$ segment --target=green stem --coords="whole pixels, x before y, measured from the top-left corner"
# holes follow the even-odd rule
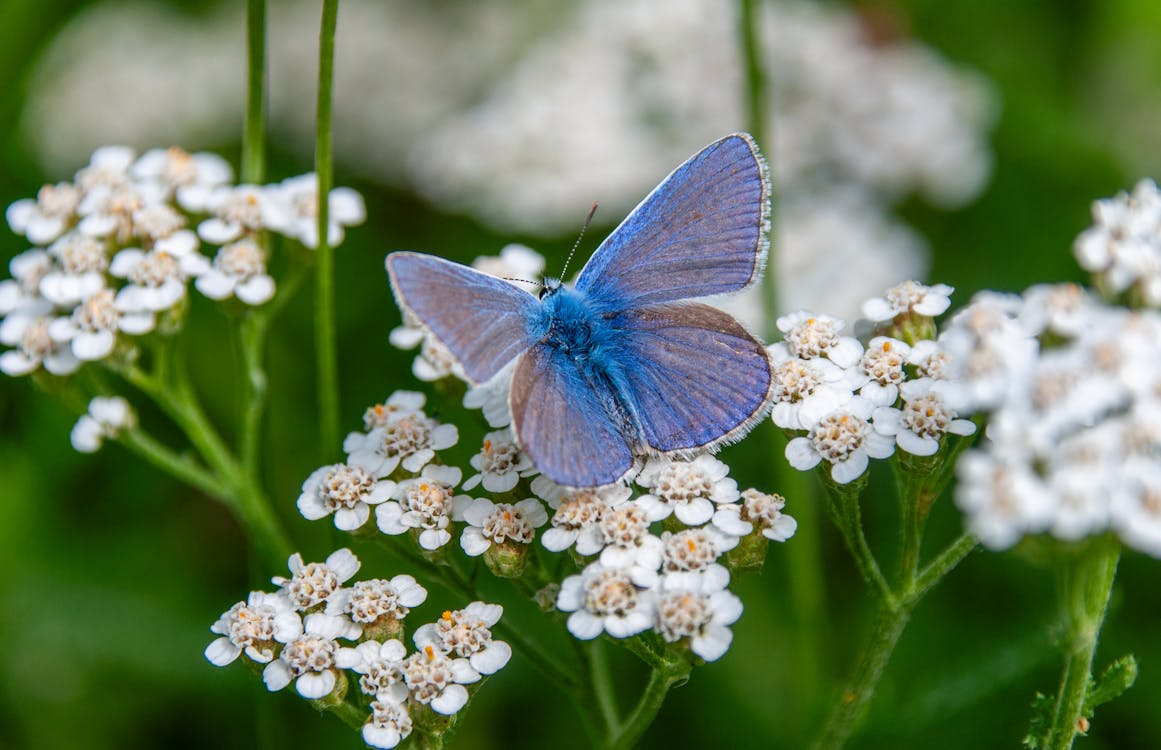
[[[597,638],[583,645],[587,647],[586,658],[593,690],[601,718],[607,731],[619,725],[620,719],[616,703],[615,687],[609,667],[605,645],[602,639]]]
[[[266,328],[265,319],[250,314],[236,327],[243,368],[243,378],[245,385],[240,436],[240,450],[242,465],[248,475],[257,476],[259,469],[259,459],[262,416],[265,409],[267,390],[267,378],[262,362]]]
[[[919,572],[915,579],[910,597],[916,601],[926,595],[934,585],[952,570],[978,546],[978,542],[972,534],[964,533],[954,541]]]
[[[848,485],[838,485],[832,482],[827,482],[828,504],[832,519],[841,532],[861,576],[877,597],[891,607],[895,605],[895,595],[883,574],[866,540],[862,525],[859,504],[859,496],[866,480],[858,480]]]
[[[1050,750],[1067,750],[1073,746],[1092,678],[1092,664],[1100,632],[1104,621],[1121,551],[1119,543],[1112,538],[1100,538],[1092,541],[1064,571],[1063,601],[1068,628],[1066,660],[1052,723],[1044,747]]]
[[[320,32],[316,135],[315,169],[317,177],[317,228],[318,232],[315,321],[316,329],[318,396],[320,412],[320,434],[323,457],[329,457],[337,450],[339,437],[339,395],[334,303],[334,259],[328,236],[329,212],[329,196],[333,184],[332,141],[333,72],[335,33],[339,0],[324,0]]]
[[[265,0],[247,0],[247,97],[241,160],[241,182],[254,184],[261,183],[265,178],[265,121],[266,13]]]
[[[123,432],[115,438],[129,449],[155,466],[181,481],[203,492],[220,500],[227,500],[230,489],[204,467],[187,456],[178,454],[159,442],[138,427]]]
[[[684,683],[688,678],[692,666],[687,662],[671,662],[668,668],[653,668],[643,692],[637,704],[627,719],[617,732],[610,738],[609,747],[616,749],[633,747],[653,723],[671,688],[678,684]]]

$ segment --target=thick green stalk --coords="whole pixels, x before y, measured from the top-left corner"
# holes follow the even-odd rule
[[[334,300],[334,252],[329,242],[329,196],[333,183],[332,141],[333,75],[335,34],[339,0],[324,0],[319,40],[319,57],[315,165],[317,179],[317,230],[318,234],[315,319],[316,329],[318,395],[320,414],[320,433],[323,457],[329,457],[338,450],[339,430],[339,402]]]
[[[266,30],[266,11],[265,0],[247,0],[247,97],[241,160],[241,182],[259,184],[265,179],[265,82],[266,58],[265,44]]]
[[[1050,750],[1067,750],[1073,746],[1092,677],[1092,663],[1120,558],[1120,544],[1110,537],[1091,541],[1086,549],[1066,567],[1062,592],[1065,618],[1068,628],[1065,666],[1055,706],[1053,721],[1044,747]]]

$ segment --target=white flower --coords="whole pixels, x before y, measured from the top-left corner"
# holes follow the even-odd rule
[[[205,201],[205,209],[213,215],[197,226],[197,233],[207,242],[220,245],[234,241],[245,235],[252,236],[265,229],[283,232],[289,221],[288,209],[272,195],[269,188],[254,185],[245,184],[236,186],[219,186],[211,191]]]
[[[444,612],[436,622],[423,625],[416,630],[414,640],[416,647],[423,651],[432,648],[445,654],[467,659],[473,669],[484,675],[493,674],[506,665],[511,658],[512,649],[506,642],[493,640],[491,629],[499,620],[503,613],[503,606],[477,601],[460,610]]]
[[[638,502],[625,503],[605,512],[598,523],[604,545],[598,558],[605,567],[623,569],[635,584],[644,588],[652,588],[656,583],[658,569],[661,563],[663,547],[662,540],[650,533],[650,518],[647,509]]]
[[[310,173],[286,179],[278,185],[271,188],[274,199],[286,206],[287,216],[286,224],[277,231],[297,239],[308,248],[316,248],[318,244],[318,187],[316,174]],[[366,210],[362,196],[352,188],[338,187],[332,189],[329,195],[327,243],[332,247],[339,245],[344,239],[344,227],[360,224],[365,220]]]
[[[72,306],[103,289],[106,285],[105,272],[110,265],[105,242],[88,237],[71,231],[49,246],[48,253],[56,262],[56,266],[42,275],[39,285],[40,293],[55,304],[64,307]]]
[[[78,452],[91,453],[98,451],[105,438],[114,438],[134,421],[134,415],[127,401],[120,397],[95,397],[90,401],[87,414],[81,416],[73,428],[70,437],[73,446]]]
[[[361,564],[357,557],[348,549],[344,548],[334,552],[328,556],[325,563],[312,563],[304,564],[301,555],[297,552],[291,555],[288,561],[288,565],[292,574],[291,578],[273,577],[271,582],[280,587],[296,609],[300,611],[312,610],[321,606],[340,590],[341,585],[351,578],[359,569]]]
[[[498,256],[479,256],[472,261],[472,267],[485,273],[507,281],[520,288],[527,288],[528,284],[538,285],[544,271],[546,263],[544,257],[524,244],[512,243],[502,248]]]
[[[1110,500],[1111,523],[1125,544],[1156,558],[1161,558],[1161,468],[1156,461],[1136,457],[1126,463],[1123,480]]]
[[[989,452],[974,449],[962,455],[956,465],[958,480],[955,493],[956,503],[967,516],[967,527],[985,545],[993,549],[1004,549],[1016,543],[1024,535],[1045,530],[1052,521],[1055,509],[1055,502],[1047,487],[1015,456],[1006,460]]]
[[[485,490],[491,493],[503,493],[511,491],[522,477],[537,473],[531,461],[519,448],[508,429],[486,433],[481,451],[470,459],[470,465],[479,472],[466,480],[464,484],[464,490],[470,490],[482,483]]]
[[[186,282],[189,277],[198,275],[208,269],[208,264],[204,257],[195,251],[177,254],[164,250],[143,251],[137,248],[127,248],[117,253],[110,267],[110,274],[127,279],[128,283],[117,292],[116,301],[118,309],[128,313],[161,312],[171,309],[186,298]]]
[[[77,227],[77,231],[83,235],[96,238],[108,238],[117,243],[126,243],[136,235],[136,220],[145,210],[158,205],[164,200],[163,191],[156,185],[149,183],[126,183],[108,186],[101,186],[85,195],[78,210],[83,217]]]
[[[369,431],[379,427],[383,427],[405,416],[421,414],[427,398],[424,394],[416,391],[400,390],[392,393],[386,401],[367,408],[364,413],[364,421],[365,429]]]
[[[46,371],[55,375],[68,375],[77,370],[83,362],[74,355],[68,343],[59,342],[50,334],[54,320],[45,314],[51,310],[51,303],[41,299],[37,305],[23,307],[9,314],[0,325],[0,343],[17,347],[0,355],[0,370],[11,376],[19,376],[28,374],[43,366]]]
[[[876,406],[891,407],[898,398],[899,386],[906,378],[904,367],[911,352],[911,347],[902,341],[884,336],[877,336],[870,341],[858,366],[869,379],[859,390],[859,395],[870,401]]]
[[[687,529],[677,532],[664,531],[661,536],[662,548],[661,573],[665,576],[676,574],[701,573],[712,568],[721,568],[721,573],[726,570],[716,562],[718,558],[738,544],[738,536],[726,533],[712,525],[692,529]]]
[[[427,597],[427,592],[411,575],[401,574],[389,579],[372,579],[355,582],[350,588],[342,588],[327,600],[326,614],[346,614],[353,622],[366,626],[386,618],[400,622],[413,608],[423,603]]]
[[[395,482],[378,479],[366,469],[358,465],[336,464],[316,469],[302,485],[302,491],[297,501],[297,506],[304,517],[310,520],[317,520],[333,513],[335,526],[342,531],[352,531],[361,527],[370,517],[370,506],[385,502],[395,489]]]
[[[943,435],[948,433],[963,436],[974,434],[976,427],[970,420],[956,418],[956,411],[947,405],[940,392],[939,381],[924,378],[903,383],[901,389],[904,403],[901,409],[880,406],[875,409],[872,419],[875,431],[880,434],[894,437],[900,449],[917,456],[932,456],[939,450]]]
[[[240,654],[245,653],[248,658],[257,663],[269,663],[274,657],[274,649],[278,643],[288,643],[300,637],[303,632],[302,620],[284,595],[255,591],[250,593],[246,601],[236,603],[217,620],[210,630],[222,636],[211,643],[205,650],[205,658],[216,666],[224,666],[235,661]]]
[[[210,267],[202,271],[195,281],[196,288],[208,298],[219,300],[234,296],[241,301],[252,306],[260,305],[272,298],[275,292],[275,281],[266,271],[265,259],[262,250],[250,239],[242,239],[225,245],[219,249]]]
[[[790,355],[786,347],[770,347],[771,359],[773,363],[774,399],[771,417],[775,424],[785,429],[797,430],[808,429],[824,415],[839,408],[852,398],[855,385],[853,370],[845,370],[827,358],[803,359]]]
[[[483,554],[494,544],[516,543],[530,545],[535,536],[535,529],[544,525],[549,518],[540,500],[531,497],[513,504],[505,503],[494,504],[489,499],[474,499],[463,511],[462,518],[467,524],[461,535],[461,546],[467,555],[475,557]]]
[[[545,498],[555,509],[551,527],[542,534],[541,541],[545,548],[554,552],[562,551],[575,544],[576,552],[581,555],[595,555],[603,549],[606,540],[600,522],[607,513],[628,501],[633,491],[625,485],[612,485],[604,488],[574,490],[558,494],[549,492],[553,499]],[[543,475],[533,481],[533,489],[537,491],[539,482]]]
[[[326,697],[334,690],[337,680],[336,654],[339,649],[337,638],[354,639],[360,635],[362,629],[345,618],[316,613],[305,617],[302,635],[286,643],[278,657],[267,665],[263,672],[263,680],[270,692],[280,690],[293,682],[298,693],[304,698],[316,700]]]
[[[484,384],[469,387],[462,398],[465,409],[480,409],[489,426],[496,428],[511,425],[511,416],[508,400],[515,361]],[[455,371],[453,366],[448,372]]]
[[[1082,232],[1075,241],[1074,252],[1081,267],[1102,277],[1104,285],[1116,294],[1135,287],[1148,305],[1161,304],[1161,190],[1152,179],[1141,179],[1130,194],[1122,192],[1112,198],[1096,201],[1093,205],[1094,226]]]
[[[0,280],[0,316],[5,316],[13,312],[38,305],[41,299],[39,288],[42,278],[54,268],[52,258],[45,250],[34,248],[13,256],[8,267],[13,278]]]
[[[189,153],[177,146],[166,149],[151,149],[138,158],[129,168],[130,175],[135,179],[160,183],[166,190],[168,195],[175,196],[178,204],[187,211],[196,212],[205,211],[212,189],[231,182],[233,178],[233,170],[225,159],[213,153]]]
[[[397,639],[390,639],[383,642],[372,640],[365,641],[352,648],[346,647],[339,648],[335,656],[335,665],[341,668],[351,669],[360,675],[360,687],[365,694],[398,703],[406,699],[408,689],[404,683],[403,662],[406,655],[406,648],[402,642]]]
[[[405,471],[417,473],[434,458],[437,451],[451,447],[459,441],[458,427],[450,424],[441,424],[419,411],[403,415],[365,433],[350,433],[344,441],[343,449],[348,453],[348,463],[364,467],[380,476],[388,475],[401,465]]]
[[[862,313],[864,317],[874,322],[884,322],[901,315],[912,314],[928,317],[935,317],[945,312],[950,306],[950,295],[955,289],[945,284],[927,286],[915,281],[906,281],[887,290],[885,296],[873,298],[863,302]]]
[[[135,156],[133,149],[125,146],[105,146],[96,149],[91,155],[88,165],[77,172],[75,176],[75,182],[82,192],[82,205],[79,213],[86,214],[92,209],[87,209],[85,204],[101,199],[113,190],[132,183],[128,170]]]
[[[784,341],[774,345],[772,349],[785,347],[790,356],[805,359],[825,357],[842,368],[848,368],[857,363],[863,352],[862,346],[852,337],[838,335],[844,326],[843,321],[824,315],[816,315],[804,310],[777,318],[777,327],[786,336]]]
[[[388,699],[378,699],[370,702],[371,714],[362,728],[362,736],[365,743],[370,746],[387,750],[395,747],[412,732],[413,726],[406,704],[392,701]]]
[[[457,521],[473,499],[465,495],[454,495],[454,489],[463,476],[461,470],[456,467],[429,465],[424,467],[421,476],[399,482],[392,496],[395,501],[383,503],[376,508],[377,527],[385,534],[397,535],[412,529],[420,529],[418,542],[423,549],[432,550],[440,548],[452,538],[448,528],[453,518]]]
[[[427,704],[436,712],[445,715],[453,715],[466,705],[469,695],[463,685],[479,681],[481,676],[465,658],[452,658],[429,645],[421,651],[414,653],[406,658],[403,663],[405,682],[410,691],[411,699],[422,704]]]
[[[56,319],[49,325],[48,333],[56,343],[69,345],[74,356],[81,361],[93,361],[102,359],[112,353],[119,331],[137,335],[149,332],[154,326],[153,314],[148,312],[124,313],[116,307],[112,289],[102,289],[75,308],[70,317]]]
[[[39,245],[51,242],[63,234],[75,219],[81,196],[80,192],[72,183],[62,182],[55,185],[45,185],[40,188],[35,199],[21,199],[11,204],[6,211],[6,218],[11,229],[16,233],[25,236],[31,243]]]
[[[732,633],[729,628],[741,615],[743,610],[741,599],[724,588],[729,578],[699,573],[699,575],[664,576],[657,596],[655,629],[666,642],[673,643],[688,638],[690,650],[707,661],[715,661],[724,655],[732,641]]]
[[[605,632],[614,637],[623,638],[645,631],[653,626],[655,607],[653,595],[635,584],[626,570],[606,567],[600,561],[589,565],[578,575],[569,576],[562,582],[556,605],[562,611],[572,613],[567,620],[567,628],[572,635],[581,640],[590,640]]]
[[[831,478],[839,484],[847,484],[863,474],[869,463],[869,458],[888,458],[894,451],[895,441],[892,437],[881,435],[873,430],[868,422],[873,407],[870,402],[860,397],[855,397],[842,408],[825,416],[810,429],[808,436],[793,438],[787,445],[785,452],[786,458],[793,467],[803,471],[811,469],[824,459],[831,464]]]
[[[661,520],[674,513],[683,524],[697,526],[708,522],[713,515],[715,504],[734,502],[739,497],[736,481],[728,477],[729,467],[711,456],[704,454],[688,461],[659,458],[649,458],[635,482],[651,491],[636,500],[647,512],[651,521]]]
[[[741,504],[721,505],[714,514],[713,525],[730,535],[741,537],[757,531],[772,541],[784,542],[794,534],[797,528],[797,520],[782,512],[786,502],[782,496],[763,493],[750,487],[741,494]]]

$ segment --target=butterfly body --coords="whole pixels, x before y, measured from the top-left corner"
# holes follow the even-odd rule
[[[709,145],[664,180],[599,247],[571,288],[550,279],[538,298],[504,281],[434,256],[400,252],[389,255],[387,266],[397,301],[456,357],[471,382],[489,381],[515,360],[509,396],[515,438],[539,469],[559,484],[580,488],[614,483],[630,472],[638,456],[662,454],[684,455],[737,439],[768,411],[773,391],[772,367],[764,346],[722,310],[691,300],[744,289],[759,277],[765,257],[769,190],[765,167],[750,137],[737,133]]]

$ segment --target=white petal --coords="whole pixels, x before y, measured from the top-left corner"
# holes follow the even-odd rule
[[[567,621],[567,628],[572,635],[580,640],[590,640],[600,635],[604,628],[604,621],[588,612],[583,610],[579,610],[570,615]]]
[[[246,303],[255,306],[263,304],[268,301],[274,296],[276,289],[274,280],[269,275],[257,275],[238,285],[235,291],[237,298]]]
[[[788,442],[784,452],[787,460],[794,468],[803,471],[814,468],[821,460],[821,456],[814,449],[810,440],[803,437],[797,437]]]
[[[271,662],[265,668],[263,672],[263,680],[266,686],[269,691],[277,691],[286,687],[291,682],[291,673],[288,665],[280,659]]]
[[[335,686],[336,678],[333,670],[328,669],[322,672],[302,674],[296,681],[296,691],[305,698],[315,700],[320,699],[330,694]]]
[[[365,503],[360,502],[353,508],[347,508],[339,509],[335,514],[335,524],[336,528],[342,531],[353,531],[362,527],[366,522],[370,515],[370,507]]]
[[[454,684],[449,686],[437,697],[431,701],[430,705],[432,709],[438,713],[445,715],[453,715],[463,707],[468,702],[468,693],[466,689],[460,685]]]
[[[232,643],[229,638],[223,637],[212,642],[205,650],[204,654],[207,660],[216,666],[225,666],[235,661],[241,652],[241,649]]]
[[[508,663],[512,654],[512,648],[504,641],[493,641],[489,646],[473,655],[470,660],[472,666],[482,674],[489,675],[498,671]]]

